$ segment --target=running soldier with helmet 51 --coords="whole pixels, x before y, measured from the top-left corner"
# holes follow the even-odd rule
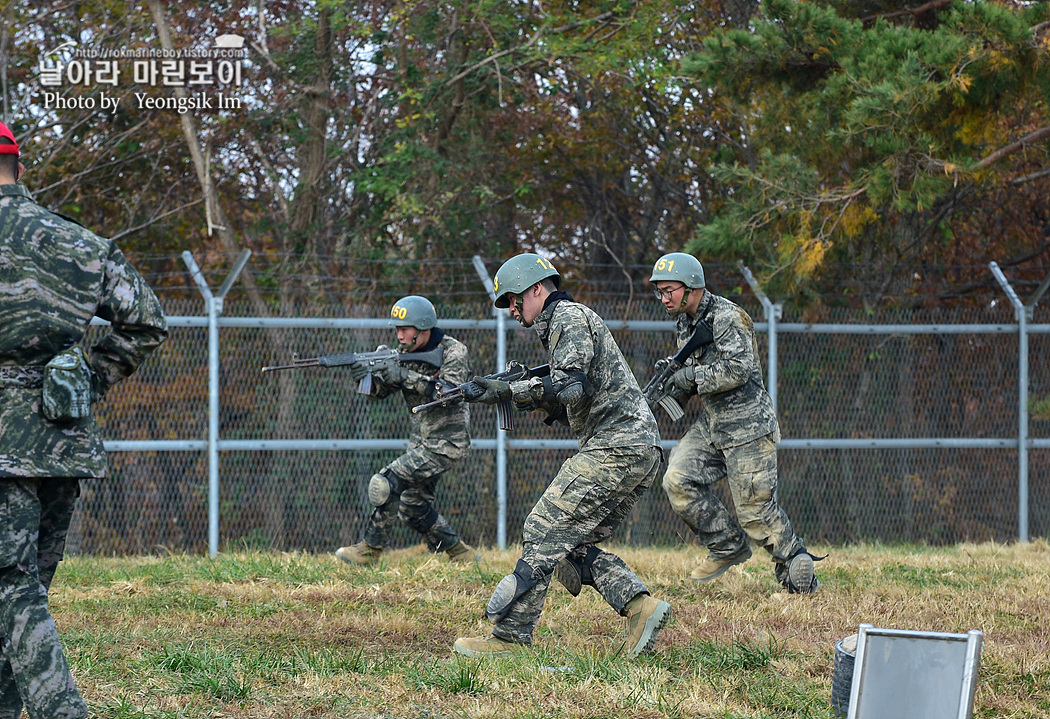
[[[375,563],[389,543],[394,522],[399,518],[423,537],[431,552],[445,552],[452,561],[467,563],[480,559],[474,549],[464,542],[433,505],[437,483],[445,473],[468,454],[470,448],[469,409],[462,401],[430,408],[411,416],[409,450],[371,477],[368,487],[368,499],[374,507],[360,542],[337,550],[336,555],[348,564],[363,565]],[[467,348],[438,327],[435,309],[429,299],[412,295],[399,300],[391,307],[389,325],[395,328],[399,351],[407,357],[396,363],[375,368],[360,362],[350,365],[351,376],[357,382],[374,370],[377,382],[375,399],[383,399],[400,390],[408,407],[415,407],[433,398],[440,388],[461,384],[469,380],[473,372]],[[411,361],[411,355],[427,353],[436,349],[442,352],[441,366],[437,371],[428,363]]]
[[[530,644],[553,575],[575,596],[584,585],[593,587],[615,611],[628,619],[628,637],[622,648],[631,658],[650,649],[672,613],[669,603],[655,599],[621,558],[596,546],[617,528],[658,476],[662,459],[657,426],[634,377],[602,318],[560,289],[560,274],[546,259],[534,254],[523,254],[506,261],[495,275],[495,307],[506,308],[524,327],[533,327],[549,357],[550,375],[510,382],[478,376],[472,380],[486,389],[475,401],[490,403],[512,398],[519,409],[542,408],[551,415],[562,416],[556,405],[563,405],[568,424],[578,439],[579,452],[565,462],[524,522],[522,554],[513,571],[499,582],[484,613],[495,624],[489,637],[459,637],[452,650],[471,657],[491,657],[510,654]]]
[[[708,549],[709,554],[690,574],[692,580],[705,583],[722,575],[729,567],[745,562],[753,555],[747,539],[771,553],[777,579],[789,593],[812,593],[820,586],[814,571],[814,557],[806,550],[777,501],[777,448],[780,432],[770,396],[764,388],[753,321],[741,307],[706,290],[703,268],[698,260],[686,253],[669,253],[656,261],[649,281],[655,286],[654,294],[677,323],[676,336],[679,349],[691,341],[699,345],[672,376],[674,399],[685,400],[695,394],[702,399],[700,417],[672,449],[662,485],[675,511]],[[722,479],[727,479],[738,518],[733,518],[711,487]]]

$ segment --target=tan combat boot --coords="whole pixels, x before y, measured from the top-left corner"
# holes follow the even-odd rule
[[[630,601],[625,607],[628,621],[628,637],[624,645],[628,652],[628,656],[632,658],[650,650],[654,646],[659,632],[669,621],[671,614],[671,607],[667,602],[658,600],[646,594],[640,594]]]
[[[348,564],[357,565],[370,565],[377,562],[383,550],[369,545],[363,541],[348,547],[341,547],[335,553],[337,557]]]
[[[465,542],[459,541],[457,544],[445,550],[449,560],[455,563],[467,564],[472,562],[477,563],[481,561],[481,555]]]
[[[743,551],[734,556],[726,558],[715,558],[710,555],[690,573],[690,579],[695,582],[704,582],[711,581],[721,576],[731,567],[746,562],[753,554],[749,546]]]
[[[521,645],[491,635],[487,637],[461,637],[454,642],[453,652],[469,657],[486,658],[509,657],[525,648]]]

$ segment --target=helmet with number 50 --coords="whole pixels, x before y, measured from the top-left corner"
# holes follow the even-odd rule
[[[649,282],[654,283],[662,281],[676,281],[681,282],[689,289],[700,289],[705,287],[704,271],[700,262],[690,254],[677,252],[664,255],[656,261]]]
[[[551,278],[556,288],[560,286],[561,276],[550,262],[537,254],[525,253],[514,257],[504,263],[496,273],[494,282],[495,306],[499,308],[509,308],[509,300],[507,294],[520,295],[536,283],[547,278]]]
[[[437,321],[435,308],[429,300],[420,296],[410,295],[400,299],[391,307],[388,325],[392,327],[411,326],[421,331],[429,330],[436,326]]]

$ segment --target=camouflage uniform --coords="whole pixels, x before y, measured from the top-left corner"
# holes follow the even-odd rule
[[[706,292],[693,318],[684,312],[677,316],[677,347],[684,346],[702,319],[708,321],[715,340],[692,355],[685,364],[694,366],[696,392],[702,400],[701,416],[672,449],[662,485],[674,510],[689,525],[714,558],[730,558],[748,551],[747,537],[770,552],[777,567],[777,577],[783,581],[784,563],[804,547],[777,501],[777,463],[776,444],[779,440],[779,428],[770,397],[764,388],[753,321],[743,309],[726,299]],[[726,477],[740,521],[734,519],[712,489],[712,485]]]
[[[661,463],[658,428],[635,379],[604,321],[588,307],[571,301],[564,292],[552,294],[533,325],[549,357],[554,386],[568,379],[566,372],[584,372],[594,394],[566,408],[568,421],[579,442],[579,453],[567,460],[524,522],[522,561],[530,567],[535,585],[515,599],[505,617],[496,620],[492,635],[501,639],[530,646],[533,632],[539,619],[555,566],[566,557],[587,568],[582,583],[593,586],[616,612],[625,616],[627,602],[649,591],[622,559],[594,545],[609,538],[658,476]],[[536,379],[511,383],[515,401],[526,405],[534,397]]]
[[[470,447],[468,404],[459,402],[444,406],[436,406],[411,415],[411,427],[408,451],[381,470],[395,475],[402,488],[400,493],[393,491],[385,504],[374,509],[362,538],[370,547],[383,548],[387,546],[395,519],[399,518],[423,536],[430,550],[434,552],[445,551],[461,540],[455,531],[433,505],[437,483],[442,475],[468,454]],[[407,405],[414,408],[433,397],[436,379],[451,385],[463,384],[474,376],[468,350],[461,342],[447,335],[439,328],[433,328],[429,344],[417,352],[429,351],[440,346],[443,350],[442,366],[436,374],[431,366],[421,362],[408,362],[401,365],[409,370],[408,379],[400,388]],[[385,398],[396,390],[379,380],[377,398]]]
[[[111,321],[112,329],[87,352],[99,395],[128,375],[167,337],[166,322],[157,298],[114,243],[37,206],[21,185],[0,185],[0,342],[0,548],[0,719],[17,719],[24,703],[31,719],[87,717],[87,708],[75,687],[47,603],[48,588],[64,549],[66,535],[79,491],[79,479],[104,477],[107,463],[101,435],[93,417],[60,424],[47,421],[41,416],[41,390],[44,365],[58,352],[81,342],[93,315]]]

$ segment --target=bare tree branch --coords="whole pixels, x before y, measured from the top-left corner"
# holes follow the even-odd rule
[[[927,159],[924,169],[931,174],[947,174],[958,175],[962,172],[978,172],[987,168],[1006,157],[1044,140],[1050,138],[1050,125],[1036,130],[1026,135],[1018,140],[996,150],[968,168],[963,168],[953,163],[931,157]]]
[[[868,23],[878,19],[894,19],[905,16],[910,15],[914,17],[927,12],[944,8],[952,4],[953,0],[932,0],[923,5],[913,8],[908,8],[898,11],[877,14],[861,18],[861,22]]]
[[[124,230],[111,236],[110,239],[115,241],[123,237],[150,226],[163,218],[182,211],[183,210],[201,203],[204,198],[197,199],[162,213],[157,214],[151,217],[146,221],[142,223]]]

